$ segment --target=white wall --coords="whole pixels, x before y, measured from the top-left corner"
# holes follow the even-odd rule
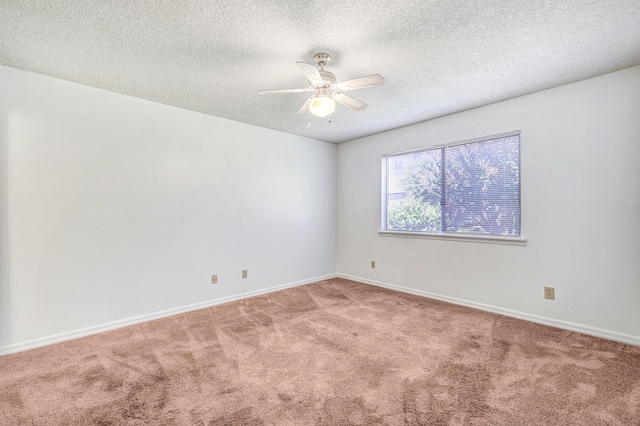
[[[341,144],[338,148],[338,274],[385,286],[398,286],[410,291],[632,343],[640,344],[640,66],[615,73]],[[506,132],[521,130],[522,182],[522,235],[529,239],[526,247],[379,236],[381,199],[380,194],[381,154],[390,153]],[[543,286],[555,286],[556,301],[543,299]],[[370,268],[371,259],[377,262],[375,270]]]
[[[335,274],[336,220],[336,149],[335,145],[234,122],[0,66],[0,353],[48,343],[199,305],[304,282]],[[219,275],[219,285],[210,285],[210,274]],[[249,279],[241,279],[241,269],[248,269]]]
[[[604,336],[640,345],[640,106],[640,67],[635,68],[338,145],[333,145],[187,111],[0,66],[0,354],[211,303],[330,276],[337,270],[341,275]],[[379,236],[380,208],[380,155],[514,130],[522,131],[523,234],[530,241],[526,247]],[[556,287],[556,301],[543,300],[542,286]],[[208,284],[211,273],[219,274],[218,286]],[[240,270],[249,269],[249,279],[241,280]],[[338,215],[336,224],[336,171],[338,183]],[[370,260],[377,260],[376,270],[370,269]],[[336,226],[338,231],[336,267]]]

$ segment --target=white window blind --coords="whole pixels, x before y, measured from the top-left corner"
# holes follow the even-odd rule
[[[500,236],[520,236],[520,131],[484,138],[427,149],[383,156],[383,230],[408,231],[445,234],[466,234]]]

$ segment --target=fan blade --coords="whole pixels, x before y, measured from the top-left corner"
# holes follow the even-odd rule
[[[380,86],[384,84],[384,77],[378,74],[374,74],[367,76],[353,79],[341,82],[336,83],[336,89],[344,91],[351,90],[370,87],[376,86]]]
[[[317,68],[313,65],[302,62],[296,62],[296,64],[300,66],[303,72],[307,78],[312,84],[317,86],[321,86],[326,85],[320,74]]]
[[[313,91],[313,89],[307,88],[302,88],[300,89],[291,89],[271,90],[267,90],[259,91],[258,94],[263,94],[261,95],[268,94],[272,94],[293,93],[297,93]]]
[[[308,98],[302,106],[297,112],[297,114],[301,114],[305,113],[309,111],[309,102],[311,98]]]
[[[337,102],[343,105],[351,108],[358,111],[362,110],[367,107],[367,104],[363,102],[349,96],[345,95],[341,93],[333,93],[333,99]]]

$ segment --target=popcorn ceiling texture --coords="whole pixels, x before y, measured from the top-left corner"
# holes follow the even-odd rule
[[[301,1],[277,0],[257,1],[149,0],[126,2],[111,0],[0,0],[0,64],[225,118],[331,142],[344,141],[634,66],[640,63],[640,0],[572,0],[533,2],[529,0],[470,1],[466,0],[405,0]],[[360,113],[339,105],[332,121],[295,113],[309,95],[305,93],[267,96],[257,96],[257,90],[305,87],[306,81],[294,61],[312,62],[313,53],[328,52],[333,59],[328,67],[340,81],[378,72],[386,78],[385,86],[349,92],[370,106]]]

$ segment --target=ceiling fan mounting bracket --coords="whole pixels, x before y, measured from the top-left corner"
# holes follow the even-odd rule
[[[321,68],[325,66],[330,60],[330,55],[326,53],[316,53],[313,58],[315,63],[319,65]]]

